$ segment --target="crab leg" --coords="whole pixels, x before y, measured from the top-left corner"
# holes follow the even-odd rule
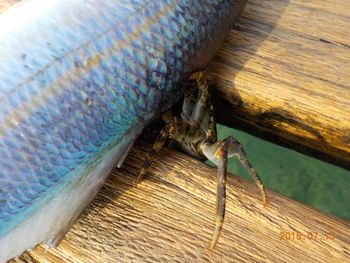
[[[227,158],[234,156],[238,158],[243,166],[248,172],[251,177],[252,177],[261,193],[262,198],[264,206],[268,205],[267,204],[267,196],[262,182],[258,175],[248,160],[247,156],[241,144],[231,136],[230,136],[221,141],[218,141],[212,144],[206,142],[201,145],[202,150],[204,155],[218,166],[217,181],[216,215],[215,228],[210,249],[212,250],[215,246],[219,237],[222,226],[224,219],[225,212],[226,188]]]
[[[267,206],[267,197],[265,189],[262,181],[255,170],[250,163],[245,152],[243,147],[240,143],[240,142],[235,139],[231,136],[230,136],[225,139],[225,140],[230,141],[230,145],[231,145],[229,152],[229,157],[233,156],[237,157],[240,162],[254,181],[261,194],[264,206]]]
[[[195,87],[192,85],[185,93],[181,116],[183,119],[191,125],[198,125],[207,132],[207,138],[202,139],[206,139],[212,143],[216,141],[216,124],[214,114],[214,110],[213,106],[211,102],[210,95],[208,91],[209,86],[204,72],[200,71],[192,74],[190,79],[195,81]]]
[[[244,150],[242,145],[235,139],[231,135],[222,141],[217,142],[211,145],[207,143],[201,144],[201,148],[204,154],[207,158],[213,162],[218,165],[218,161],[215,154],[216,150],[220,146],[220,142],[227,142],[227,147],[228,153],[228,157],[237,157],[240,162],[254,181],[261,194],[264,206],[267,206],[267,197],[265,189],[262,181],[255,170],[250,163]]]
[[[267,196],[262,182],[258,175],[248,160],[247,156],[242,146],[237,140],[230,136],[221,141],[217,141],[216,125],[213,106],[210,99],[210,95],[208,92],[208,84],[203,72],[198,72],[191,75],[191,80],[195,81],[185,93],[182,109],[181,118],[178,118],[169,113],[162,117],[167,123],[160,133],[153,147],[152,151],[145,162],[136,182],[137,183],[141,181],[146,171],[153,161],[155,154],[159,152],[168,137],[176,141],[183,151],[197,158],[206,157],[218,166],[217,177],[216,216],[215,223],[215,227],[211,243],[209,248],[211,251],[215,247],[220,235],[225,215],[227,163],[228,159],[233,156],[237,157],[254,181],[260,191],[264,206],[267,206]]]
[[[212,241],[209,248],[210,250],[214,249],[219,238],[221,231],[224,219],[225,214],[226,196],[226,181],[227,171],[228,149],[228,142],[222,142],[216,152],[215,156],[218,161],[217,182],[217,189],[216,208],[216,212],[215,227],[213,235]]]
[[[197,95],[198,91],[197,88],[193,87],[193,85],[192,85],[187,89],[185,90],[184,94],[184,98],[182,107],[181,118],[189,124],[191,123],[191,117],[195,103],[196,103]]]
[[[163,129],[160,132],[152,148],[152,150],[149,154],[143,165],[141,170],[135,182],[135,185],[139,183],[143,178],[148,169],[152,163],[156,154],[159,152],[164,145],[169,136],[169,133],[172,128],[172,124],[170,123],[166,125],[165,125]]]
[[[198,97],[196,102],[193,108],[190,121],[191,121],[191,124],[200,124],[205,116],[207,111],[209,99],[208,85],[207,80],[204,74],[204,72],[198,72],[191,75],[190,79],[192,79],[196,81],[196,87],[198,90]]]

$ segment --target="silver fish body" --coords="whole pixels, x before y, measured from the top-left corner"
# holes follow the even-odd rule
[[[0,263],[5,261],[42,242],[50,246],[56,245],[85,207],[93,198],[116,163],[121,164],[136,137],[152,118],[173,105],[182,93],[181,82],[194,71],[204,68],[214,55],[244,4],[242,0],[60,0],[30,0],[0,15]]]

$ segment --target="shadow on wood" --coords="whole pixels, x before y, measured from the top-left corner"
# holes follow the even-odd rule
[[[337,164],[350,169],[350,70],[350,42],[349,33],[350,3],[345,0],[330,1],[268,0],[260,1],[250,0],[225,44],[208,69],[210,75],[218,121],[226,125],[241,128],[264,138]]]
[[[269,192],[270,198],[269,206],[264,209],[255,186],[235,176],[228,179],[227,213],[222,235],[216,250],[210,253],[207,249],[212,235],[215,209],[216,170],[186,156],[168,149],[163,150],[150,170],[149,177],[137,187],[132,186],[150,145],[142,143],[141,139],[131,153],[122,169],[114,171],[101,191],[57,249],[46,251],[42,245],[22,256],[18,262],[149,262],[166,261],[231,262],[235,261],[256,262],[341,262],[350,261],[350,227],[349,223],[324,214],[273,192]],[[251,0],[238,25],[234,29],[224,47],[211,65],[209,72],[216,96],[218,117],[223,123],[256,131],[293,145],[297,148],[304,147],[318,152],[345,166],[349,163],[350,126],[349,113],[349,71],[345,71],[349,65],[350,58],[347,20],[349,16],[350,7],[346,0],[324,1]],[[7,8],[6,3],[15,1],[3,1],[0,8]]]

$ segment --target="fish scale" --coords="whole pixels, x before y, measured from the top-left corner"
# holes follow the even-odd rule
[[[41,242],[54,245],[56,237],[63,235],[102,185],[104,179],[113,167],[112,162],[120,165],[134,140],[148,122],[170,107],[181,97],[183,89],[180,83],[194,71],[204,68],[213,56],[245,1],[225,0],[163,0],[159,1],[133,0],[31,0],[20,5],[0,16],[0,226],[0,261],[4,261]],[[67,212],[60,206],[60,216],[54,219],[57,213],[54,208],[63,200],[73,200]],[[48,211],[47,229],[39,230],[35,223],[43,218],[42,211]],[[83,191],[83,185],[89,185],[83,200],[68,199]],[[11,244],[22,233],[33,237],[18,244]],[[28,230],[29,221],[33,230]],[[59,224],[58,229],[50,227]]]

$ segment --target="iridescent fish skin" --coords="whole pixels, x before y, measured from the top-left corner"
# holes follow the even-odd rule
[[[193,72],[206,66],[222,43],[232,24],[244,5],[245,0],[35,0],[30,0],[0,16],[0,262],[4,262],[41,242],[53,247],[97,192],[115,163],[121,164],[131,145],[144,126],[153,118],[170,107],[182,94],[181,82]]]

